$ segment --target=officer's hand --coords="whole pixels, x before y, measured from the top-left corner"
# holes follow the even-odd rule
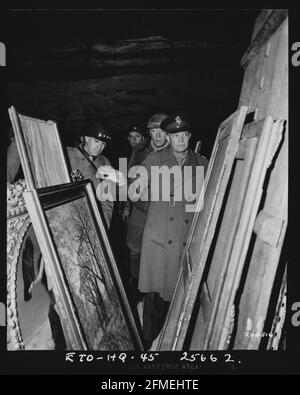
[[[126,184],[126,179],[122,173],[121,172],[116,170],[112,167],[107,165],[108,166],[100,166],[97,170],[96,174],[96,178],[99,178],[107,180],[115,183],[122,187]]]
[[[125,207],[122,212],[122,218],[124,222],[125,222],[130,214],[130,207]]]

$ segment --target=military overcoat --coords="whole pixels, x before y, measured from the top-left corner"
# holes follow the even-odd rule
[[[174,197],[175,195],[174,188],[175,184],[171,175],[170,190],[170,201],[151,201],[149,208],[143,236],[139,277],[139,290],[146,293],[153,292],[158,292],[163,300],[167,301],[171,301],[176,284],[180,269],[180,262],[192,221],[194,212],[186,212],[185,207],[193,203],[189,198],[182,193],[182,200],[176,201]],[[166,166],[169,168],[179,165],[170,146],[161,151],[150,153],[142,163],[151,175],[151,166]],[[196,166],[203,166],[204,174],[209,161],[199,154],[189,150],[181,168],[182,174],[184,174],[184,166],[191,166],[192,172],[192,176],[188,179],[192,180],[193,187],[192,192],[195,192],[196,174]],[[187,184],[188,178],[182,176],[182,185]],[[204,176],[199,181],[202,185]],[[152,180],[149,176],[149,184]]]

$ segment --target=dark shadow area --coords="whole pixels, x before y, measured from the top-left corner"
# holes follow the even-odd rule
[[[51,119],[57,121],[63,143],[68,145],[87,123],[101,116],[113,133],[112,146],[105,151],[114,164],[124,148],[124,138],[131,124],[146,125],[147,120],[154,112],[165,112],[169,114],[177,112],[186,113],[193,127],[193,147],[197,140],[202,140],[202,154],[208,157],[213,144],[218,124],[237,108],[244,71],[240,65],[240,60],[249,44],[255,19],[261,10],[172,10],[65,10],[9,11],[7,57],[9,65],[8,86],[8,104],[13,105],[22,113],[43,119]]]

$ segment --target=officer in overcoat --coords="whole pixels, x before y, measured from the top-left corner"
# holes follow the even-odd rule
[[[173,178],[171,172],[170,181],[169,200],[165,201],[162,195],[166,182],[155,183],[159,189],[159,200],[150,202],[148,213],[143,236],[138,287],[141,293],[146,293],[143,315],[143,334],[145,339],[150,344],[156,338],[160,331],[170,302],[173,295],[180,270],[181,257],[185,247],[188,234],[193,218],[194,212],[188,212],[186,206],[195,203],[196,199],[191,193],[196,190],[200,191],[203,185],[205,170],[208,164],[208,160],[188,148],[191,135],[191,126],[187,119],[179,115],[167,117],[161,124],[161,128],[168,133],[170,140],[170,146],[161,151],[150,153],[141,165],[147,169],[148,179],[148,185],[151,185],[151,200],[154,192],[153,176],[151,180],[151,167],[156,166],[164,166],[168,169],[176,169]],[[193,185],[190,196],[186,196],[184,191],[188,184]],[[178,198],[177,189],[180,185],[182,192],[182,199]],[[185,167],[190,166],[191,173],[185,173]],[[195,173],[197,165],[199,172]]]

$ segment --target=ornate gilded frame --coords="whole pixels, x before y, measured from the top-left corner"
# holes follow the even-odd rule
[[[26,186],[24,182],[20,181],[13,184],[8,185],[7,192],[7,350],[24,350],[25,348],[20,328],[17,305],[17,268],[20,250],[23,242],[24,237],[31,223],[29,215],[26,208],[23,196],[23,192],[26,190]]]

